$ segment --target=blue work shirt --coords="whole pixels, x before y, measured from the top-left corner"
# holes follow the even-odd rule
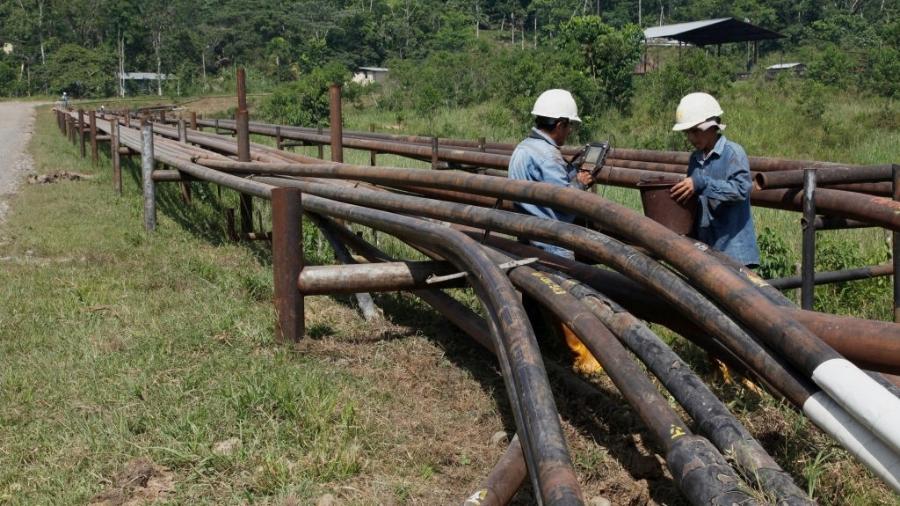
[[[508,169],[508,178],[518,180],[548,183],[562,187],[584,189],[576,179],[577,169],[566,162],[556,142],[545,133],[533,127],[530,135],[518,144],[511,156]],[[516,202],[515,206],[526,213],[536,217],[572,223],[575,216],[552,208],[529,203]],[[532,241],[531,244],[558,255],[573,258],[572,252],[558,246]]]
[[[693,180],[694,190],[698,198],[699,218],[695,226],[695,237],[710,246],[715,250],[723,252],[744,265],[758,265],[760,261],[750,203],[751,179],[748,159],[743,148],[739,145],[726,139],[724,135],[720,135],[712,151],[706,157],[702,150],[694,151],[690,158],[687,175]]]

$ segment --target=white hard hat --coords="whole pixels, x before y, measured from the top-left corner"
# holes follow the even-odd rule
[[[676,122],[672,129],[675,131],[681,131],[690,129],[696,127],[705,126],[704,130],[714,125],[718,125],[716,121],[710,122],[708,120],[722,115],[723,111],[715,98],[707,93],[697,92],[686,95],[682,98],[676,110]]]
[[[556,119],[563,118],[580,123],[581,119],[578,116],[577,106],[573,97],[569,91],[558,89],[545,90],[537,99],[532,110],[532,115]]]

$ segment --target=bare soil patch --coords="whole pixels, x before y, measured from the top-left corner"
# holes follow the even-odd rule
[[[90,506],[137,506],[163,500],[174,491],[174,475],[167,469],[154,463],[147,458],[138,458],[127,463],[125,469],[116,476],[110,488],[94,497],[90,502]]]

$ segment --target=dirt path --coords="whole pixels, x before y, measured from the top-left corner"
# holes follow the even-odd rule
[[[41,104],[33,102],[26,103],[16,102],[0,102],[0,223],[3,222],[8,206],[8,199],[14,193],[26,174],[32,171],[33,161],[27,151],[28,142],[32,134],[36,107]]]

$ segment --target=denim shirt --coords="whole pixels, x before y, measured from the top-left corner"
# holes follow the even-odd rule
[[[584,188],[576,179],[577,170],[566,162],[561,154],[559,146],[548,135],[533,127],[530,135],[518,144],[510,158],[508,175],[510,179],[547,183],[563,187]],[[516,202],[515,206],[534,216],[571,223],[574,219],[574,215],[558,211],[551,208],[533,204]]]
[[[577,169],[566,162],[563,157],[558,146],[553,139],[536,128],[532,128],[530,135],[519,143],[513,152],[509,163],[508,178],[518,180],[547,183],[563,187],[570,187],[578,189],[584,188],[576,179]],[[568,223],[573,222],[575,216],[552,208],[533,204],[516,202],[515,206],[528,214],[536,217],[561,221]],[[554,254],[571,258],[572,252],[558,246],[532,241],[532,244]]]
[[[749,198],[752,187],[748,159],[742,147],[720,135],[713,149],[705,159],[702,150],[694,151],[689,160],[688,175],[693,181],[699,204],[699,219],[695,226],[696,238],[717,250],[723,252],[744,265],[760,264],[759,254]]]

